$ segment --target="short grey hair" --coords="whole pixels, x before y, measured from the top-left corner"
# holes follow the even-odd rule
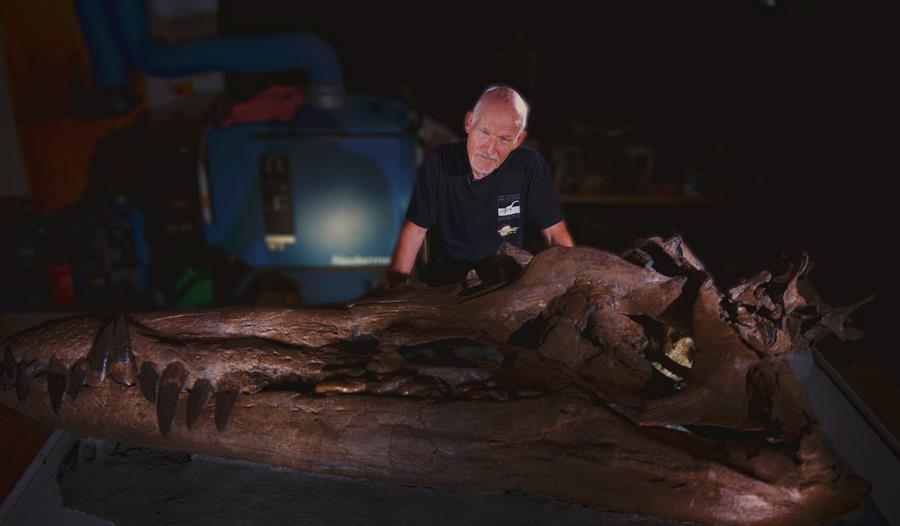
[[[502,103],[511,105],[522,117],[520,133],[526,129],[528,115],[530,108],[528,104],[519,92],[510,86],[501,84],[495,84],[489,86],[482,91],[472,110],[473,116],[477,115],[479,108],[483,102]]]

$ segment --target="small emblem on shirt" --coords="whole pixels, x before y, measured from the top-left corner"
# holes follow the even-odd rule
[[[505,237],[516,233],[519,229],[519,227],[515,227],[505,224],[498,229],[498,233],[501,237]]]
[[[497,199],[498,213],[498,218],[510,218],[519,216],[521,211],[520,204],[520,194],[507,194],[503,195],[498,195]]]

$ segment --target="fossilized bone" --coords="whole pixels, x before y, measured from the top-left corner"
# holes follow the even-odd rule
[[[478,491],[514,490],[618,510],[714,524],[799,524],[820,522],[856,508],[869,488],[863,480],[839,471],[803,390],[784,359],[827,329],[843,334],[843,318],[854,308],[830,309],[804,289],[805,259],[778,279],[764,272],[723,294],[681,240],[653,238],[620,256],[588,248],[551,248],[534,257],[507,245],[464,284],[444,287],[400,286],[338,309],[303,310],[243,308],[212,311],[76,317],[50,322],[13,336],[3,343],[2,402],[35,418],[77,432],[138,445],[206,453],[343,476]]]

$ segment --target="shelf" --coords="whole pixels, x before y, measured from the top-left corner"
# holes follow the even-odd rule
[[[721,204],[721,195],[694,196],[660,194],[637,194],[586,193],[582,194],[559,194],[559,200],[561,204],[598,204],[621,205],[662,206],[716,206]]]

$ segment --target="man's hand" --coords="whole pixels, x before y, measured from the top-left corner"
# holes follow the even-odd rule
[[[574,246],[574,242],[564,220],[542,230],[542,235],[548,247],[557,246],[572,247]]]
[[[388,271],[375,280],[370,285],[370,289],[368,294],[378,294],[384,291],[399,285],[404,285],[409,283],[409,274],[405,274],[388,268]]]
[[[390,269],[385,275],[385,278],[388,284],[403,284],[407,283],[410,275]]]

